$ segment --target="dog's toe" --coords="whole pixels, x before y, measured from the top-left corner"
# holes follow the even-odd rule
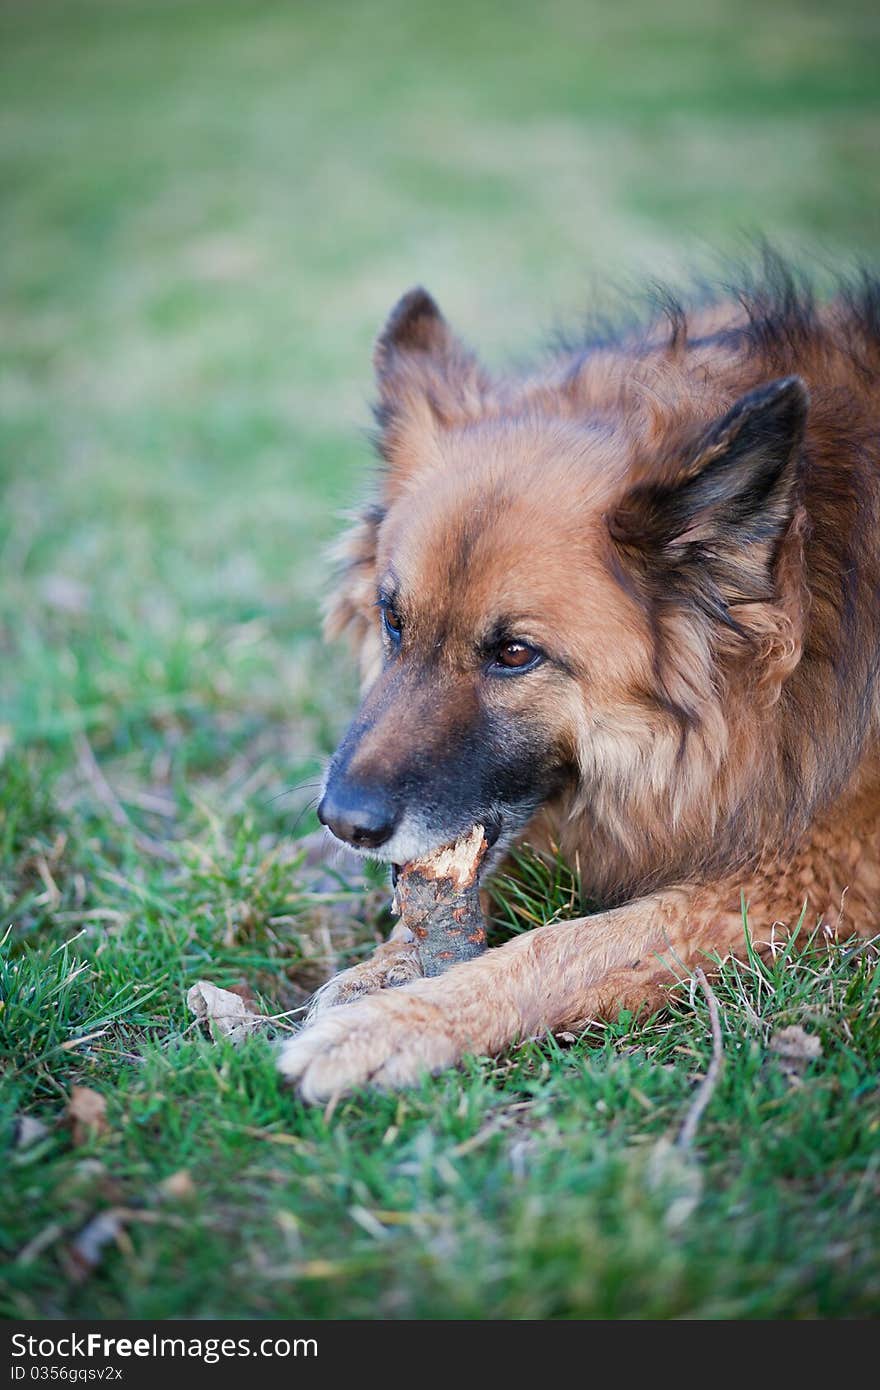
[[[398,988],[421,977],[422,971],[418,953],[411,945],[405,945],[394,951],[387,946],[368,960],[336,975],[319,988],[311,1001],[305,1022],[309,1025],[329,1010],[335,1009],[382,990]]]
[[[315,1103],[328,1101],[366,1085],[396,1088],[417,1084],[422,1076],[454,1064],[461,1054],[449,1032],[441,1026],[425,1026],[425,1016],[415,1000],[404,1000],[395,990],[352,1002],[344,1008],[328,1010],[282,1046],[278,1061],[279,1071],[296,1086],[303,1099]]]
[[[303,1029],[294,1037],[283,1044],[278,1055],[278,1069],[287,1080],[298,1087],[304,1099],[314,1102],[330,1098],[332,1091],[324,1091],[320,1086],[321,1073],[327,1069],[320,1066],[321,1055],[325,1052],[331,1053],[341,1040],[341,1033],[337,1036],[334,1030],[324,1026],[330,1020],[322,1018],[320,1023]]]

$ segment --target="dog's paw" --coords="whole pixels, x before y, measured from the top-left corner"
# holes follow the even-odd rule
[[[311,1000],[305,1021],[306,1025],[310,1025],[325,1012],[385,989],[399,988],[422,976],[422,970],[417,947],[403,943],[397,948],[383,947],[369,959],[334,976],[318,989]]]
[[[329,1009],[282,1046],[278,1064],[283,1075],[297,1086],[305,1101],[325,1102],[367,1085],[394,1089],[416,1084],[427,1073],[435,1073],[457,1063],[464,1050],[445,1023],[441,1011],[416,994],[387,991],[355,1001],[341,1009]]]

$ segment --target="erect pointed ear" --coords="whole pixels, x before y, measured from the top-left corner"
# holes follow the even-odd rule
[[[419,353],[440,358],[448,355],[455,345],[453,335],[436,302],[428,292],[420,287],[415,287],[403,295],[394,307],[376,343],[374,354],[374,364],[380,384],[387,379],[399,362],[399,355]]]
[[[796,483],[808,408],[808,392],[800,377],[788,377],[758,388],[741,397],[727,413],[702,433],[682,460],[672,463],[663,480],[637,484],[620,502],[607,519],[612,538],[629,557],[674,581],[675,577],[689,578],[693,598],[695,570],[703,582],[704,597],[720,617],[728,604],[767,599],[775,545],[791,520],[796,500]]]
[[[388,458],[394,450],[395,438],[407,425],[448,424],[478,417],[491,389],[490,379],[475,357],[455,336],[432,297],[424,289],[415,288],[403,296],[393,310],[375,346],[374,362],[379,388],[378,420],[382,436],[383,451]]]

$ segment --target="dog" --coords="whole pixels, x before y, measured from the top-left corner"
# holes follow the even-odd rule
[[[880,889],[880,281],[862,272],[820,303],[803,278],[772,258],[764,270],[728,295],[688,311],[670,295],[643,328],[561,349],[531,375],[494,378],[456,337],[430,295],[418,288],[399,300],[376,344],[380,493],[344,538],[344,565],[327,613],[327,632],[353,636],[363,680],[363,702],[329,767],[318,817],[338,841],[395,866],[426,855],[480,822],[492,843],[491,868],[521,839],[579,863],[585,895],[605,906],[594,915],[537,928],[435,978],[421,978],[415,946],[401,926],[373,956],[320,991],[307,1026],[282,1048],[279,1065],[308,1101],[324,1101],[366,1084],[398,1088],[454,1065],[466,1054],[497,1054],[517,1041],[660,1005],[670,982],[746,948],[743,906],[757,946],[800,922],[844,935],[874,930]]]

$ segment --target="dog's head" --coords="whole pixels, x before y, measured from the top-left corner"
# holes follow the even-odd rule
[[[400,864],[434,850],[479,821],[501,848],[519,834],[542,805],[570,788],[597,807],[614,804],[622,816],[639,782],[669,796],[686,737],[704,723],[717,696],[719,650],[731,659],[754,646],[754,634],[780,625],[779,551],[792,520],[806,396],[795,377],[753,391],[713,420],[702,402],[661,429],[615,381],[586,401],[584,379],[495,384],[453,335],[429,295],[415,290],[399,303],[376,347],[383,492],[346,538],[346,566],[327,618],[331,633],[349,627],[359,643],[365,691],[363,704],[331,763],[318,815],[337,837],[379,858]]]

